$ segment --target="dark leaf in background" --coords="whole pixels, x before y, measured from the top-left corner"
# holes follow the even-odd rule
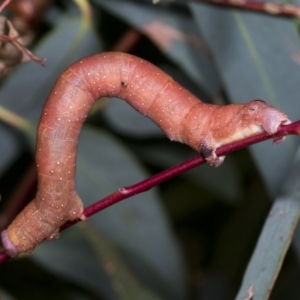
[[[288,177],[293,166],[298,169],[294,158],[298,144],[297,138],[288,137],[285,142],[275,147],[268,141],[252,147],[250,153],[243,151],[230,155],[221,168],[199,167],[153,190],[117,204],[94,216],[84,224],[79,224],[63,233],[60,239],[42,244],[28,257],[41,267],[41,275],[49,273],[62,283],[71,282],[74,286],[63,290],[72,299],[135,299],[164,299],[231,299],[238,293],[237,299],[245,299],[253,289],[254,299],[262,299],[273,287],[273,281],[280,269],[298,218],[297,170]],[[119,33],[115,43],[121,38],[125,27],[140,32],[142,36],[131,52],[149,59],[206,101],[215,102],[220,95],[228,103],[245,102],[258,97],[286,112],[292,120],[299,120],[300,56],[298,26],[294,20],[182,1],[162,1],[154,6],[151,1],[92,0],[93,18],[88,22],[87,14],[89,2],[79,1],[82,11],[69,1],[51,4],[43,19],[51,29],[38,39],[33,52],[47,59],[44,67],[31,63],[18,67],[2,82],[0,93],[1,105],[31,121],[34,127],[44,102],[53,84],[64,68],[80,57],[109,49],[114,34]],[[85,126],[80,140],[77,175],[78,191],[86,206],[124,186],[133,184],[156,172],[196,155],[194,151],[175,143],[167,142],[159,130],[148,120],[134,112],[123,101],[105,99],[103,113],[95,113],[91,119],[93,125]],[[23,139],[17,129],[1,123],[0,132],[0,174],[4,173],[28,145],[34,148],[34,130],[22,130],[27,140]],[[300,276],[298,262],[289,254],[273,293],[273,299],[299,299],[300,292],[297,283],[292,287],[286,282],[295,282],[295,276]],[[28,285],[33,290],[38,288],[26,277],[10,286],[0,282],[1,289],[15,295],[16,286]],[[293,249],[295,256],[299,256],[299,231],[297,229]],[[18,259],[10,267],[18,274],[27,271],[17,268]],[[44,285],[40,285],[40,295],[48,295]],[[268,213],[271,204],[269,197],[276,198],[273,209]],[[288,181],[293,188],[283,190],[282,185]],[[53,295],[60,295],[61,289],[52,288]],[[108,32],[102,33],[103,21]]]

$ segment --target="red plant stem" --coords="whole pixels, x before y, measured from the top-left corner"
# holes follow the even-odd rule
[[[140,193],[147,191],[153,187],[185,172],[197,166],[204,164],[205,162],[202,156],[197,156],[178,165],[172,167],[131,186],[122,188],[110,195],[85,208],[84,215],[88,217],[120,201]],[[226,155],[234,151],[274,137],[262,132],[261,134],[250,137],[218,148],[216,152],[218,156]],[[281,136],[291,134],[300,135],[300,120],[291,124],[285,126],[281,126],[274,136]],[[61,231],[80,221],[80,220],[72,222],[68,222],[62,226]]]
[[[3,251],[1,252],[0,253],[0,263],[2,263],[10,259],[10,257]]]
[[[8,4],[12,1],[10,0],[4,0],[0,7],[0,11],[1,13],[3,9],[8,5],[10,5]]]
[[[267,14],[286,17],[299,18],[300,16],[300,7],[295,5],[287,4],[280,4],[269,2],[260,2],[248,0],[189,0],[193,2],[198,2],[216,5],[227,7],[230,7],[242,9],[254,11]]]
[[[122,188],[110,195],[87,207],[84,211],[86,217],[92,216],[96,213],[101,211],[108,207],[132,196],[146,191],[163,182],[206,162],[201,156],[197,156],[180,164],[163,171],[140,182],[131,186]],[[281,126],[274,136],[270,136],[264,133],[247,138],[218,148],[216,152],[218,156],[226,155],[234,151],[274,137],[288,135],[296,135],[300,136],[300,120],[289,125]],[[0,252],[0,264],[11,258],[4,253],[5,252]],[[67,222],[61,227],[61,231],[79,222],[80,220],[72,222]]]
[[[125,52],[129,53],[134,47],[140,41],[142,36],[141,33],[140,33],[134,29],[130,29],[125,32],[125,33],[112,48],[111,51],[118,52]]]

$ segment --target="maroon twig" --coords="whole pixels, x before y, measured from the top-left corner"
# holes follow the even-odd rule
[[[0,12],[2,12],[2,10],[12,1],[10,0],[4,0],[2,4],[0,6]]]
[[[141,39],[141,33],[134,29],[128,29],[124,34],[117,42],[112,48],[111,51],[120,52],[125,52],[129,53],[138,43]]]
[[[3,251],[1,252],[0,253],[0,263],[2,263],[10,259],[10,257]]]
[[[198,2],[227,7],[231,7],[236,8],[248,10],[279,16],[296,18],[300,18],[300,7],[295,5],[289,4],[280,4],[269,2],[260,2],[248,0],[188,0],[194,2]]]
[[[163,171],[149,178],[131,186],[120,188],[119,190],[89,206],[84,211],[84,215],[87,217],[91,216],[103,210],[108,207],[132,196],[146,191],[161,183],[206,162],[201,156],[197,156],[180,164]],[[265,133],[259,134],[218,148],[216,152],[218,156],[226,155],[232,152],[259,142],[276,137],[287,135],[300,135],[300,120],[289,125],[281,126],[274,136],[270,136]],[[72,222],[67,222],[61,227],[61,231],[79,222],[80,220]],[[0,252],[0,264],[10,258],[3,252]]]
[[[84,211],[84,215],[88,217],[118,202],[135,195],[146,191],[157,185],[162,183],[191,169],[203,164],[206,162],[202,156],[197,156],[182,163],[165,170],[142,181],[131,186],[122,188],[110,195],[87,207]],[[218,156],[223,156],[235,151],[274,137],[289,135],[300,135],[300,120],[289,125],[281,126],[274,136],[270,136],[265,133],[263,133],[229,144],[219,147],[216,152]],[[61,231],[80,221],[80,220],[72,222],[68,222],[62,226]]]
[[[20,50],[23,55],[23,57],[22,61],[25,62],[31,59],[32,60],[42,65],[45,61],[47,59],[39,57],[33,54],[30,50],[26,48],[26,46],[21,43],[18,39],[18,37],[11,37],[7,35],[0,34],[0,41],[9,42],[13,44],[16,48]]]

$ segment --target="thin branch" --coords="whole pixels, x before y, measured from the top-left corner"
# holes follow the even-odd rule
[[[8,109],[0,105],[0,121],[2,121],[24,132],[30,130],[32,127],[31,123],[24,118]]]
[[[105,209],[106,208],[132,196],[146,191],[159,184],[180,174],[205,163],[205,160],[199,155],[180,164],[163,171],[149,178],[131,186],[122,188],[110,195],[85,208],[84,213],[87,218]],[[300,136],[300,120],[289,125],[281,126],[274,136],[270,136],[265,133],[263,133],[218,148],[216,152],[218,156],[222,156],[251,145],[276,137],[288,135],[296,135]],[[63,225],[60,230],[61,231],[79,222],[80,220],[72,222],[68,222]],[[3,252],[0,252],[0,263],[2,263],[10,258]]]
[[[4,0],[0,7],[0,12],[2,12],[2,10],[12,1],[10,0]]]
[[[300,6],[289,4],[281,4],[270,2],[260,2],[248,0],[187,0],[193,2],[198,2],[227,7],[231,7],[241,9],[259,12],[261,13],[293,18],[300,18]]]
[[[110,195],[87,207],[84,211],[85,216],[88,217],[118,202],[143,192],[147,191],[153,187],[162,183],[187,171],[203,164],[206,162],[201,155],[195,157],[175,166],[161,172],[131,186],[122,188]],[[276,137],[288,135],[300,135],[300,120],[289,125],[281,126],[274,136],[270,136],[265,133],[262,133],[218,148],[216,152],[218,156],[222,156],[257,143]],[[80,220],[72,222],[68,222],[62,226],[61,231],[80,221]]]
[[[119,52],[123,52],[130,53],[132,50],[138,43],[141,39],[142,35],[141,33],[134,29],[128,29],[123,35],[113,46],[111,50],[112,51]]]

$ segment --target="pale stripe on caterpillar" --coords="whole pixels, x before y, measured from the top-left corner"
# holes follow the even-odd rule
[[[84,219],[82,202],[75,191],[75,177],[77,142],[81,128],[94,102],[101,97],[118,97],[124,100],[142,114],[152,119],[166,134],[171,140],[185,143],[202,154],[211,165],[218,166],[223,162],[224,157],[217,157],[215,152],[218,147],[264,131],[271,135],[275,133],[280,125],[290,123],[288,117],[283,113],[260,100],[254,100],[245,104],[236,104],[221,106],[204,103],[178,84],[172,78],[150,63],[132,55],[120,53],[104,53],[84,58],[76,62],[63,72],[54,86],[44,106],[38,128],[36,155],[36,159],[38,174],[38,189],[35,199],[27,205],[6,230],[2,232],[2,243],[8,255],[15,256],[22,252],[30,252],[42,241],[57,237],[59,229],[65,222],[77,219]],[[274,138],[275,143],[281,142],[285,137]]]

